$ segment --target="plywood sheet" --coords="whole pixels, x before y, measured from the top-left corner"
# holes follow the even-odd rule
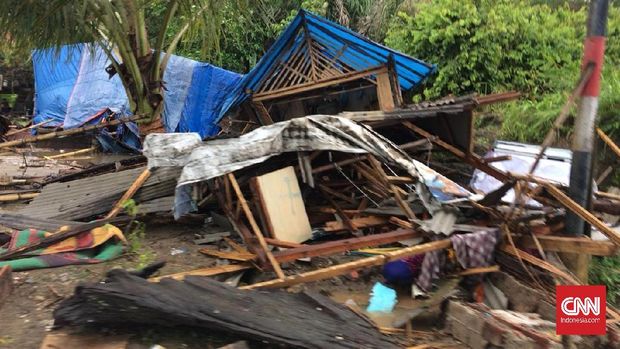
[[[311,228],[306,211],[295,172],[293,166],[284,168],[261,176],[256,177],[257,192],[267,225],[272,237],[280,240],[292,242],[302,242],[312,237]]]

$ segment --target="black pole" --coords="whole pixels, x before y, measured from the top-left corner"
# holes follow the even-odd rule
[[[581,94],[579,111],[575,124],[572,146],[573,154],[570,178],[569,196],[577,203],[588,210],[591,206],[594,139],[595,135],[595,123],[598,109],[601,73],[604,56],[608,8],[608,0],[593,0],[590,4],[587,27],[587,35],[584,45],[584,53],[582,65],[582,70],[590,63],[594,63],[594,69]],[[567,211],[566,220],[566,230],[568,234],[577,236],[589,235],[591,226],[571,211]]]

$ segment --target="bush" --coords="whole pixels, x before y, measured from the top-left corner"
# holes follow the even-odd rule
[[[587,9],[574,4],[572,9],[565,3],[553,7],[543,2],[520,0],[443,0],[418,3],[412,13],[400,12],[392,22],[385,41],[390,46],[424,60],[438,65],[438,74],[430,79],[424,94],[424,98],[436,98],[450,94],[461,95],[471,93],[485,94],[510,90],[516,90],[525,94],[520,101],[496,106],[491,110],[503,121],[496,137],[504,139],[532,143],[541,142],[577,82],[579,75],[587,13]],[[609,11],[608,37],[599,111],[601,128],[614,139],[620,139],[620,119],[618,112],[620,105],[620,72],[617,67],[620,62],[620,9],[613,7]],[[571,131],[570,125],[561,132],[561,145],[567,146]]]

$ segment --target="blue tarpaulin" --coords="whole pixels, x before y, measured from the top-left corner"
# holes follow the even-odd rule
[[[116,75],[110,79],[105,69],[111,63],[100,47],[90,47],[86,44],[66,45],[59,50],[51,49],[34,50],[33,55],[36,94],[34,124],[53,119],[47,126],[62,126],[67,129],[78,127],[95,114],[106,108],[124,114],[129,114],[129,104],[120,78]],[[164,102],[163,123],[167,132],[198,132],[203,138],[217,133],[216,119],[227,92],[241,79],[241,75],[208,64],[177,56],[172,56],[164,73]]]
[[[301,9],[298,14],[252,70],[239,81],[231,91],[229,96],[223,103],[217,121],[221,119],[226,113],[249,98],[251,91],[257,91],[261,84],[268,79],[274,66],[286,63],[301,45],[305,44],[308,38],[316,42],[325,49],[324,55],[340,62],[357,71],[373,68],[386,64],[392,59],[401,89],[407,91],[418,85],[427,77],[436,70],[435,65],[430,64],[381,45],[347,28]]]

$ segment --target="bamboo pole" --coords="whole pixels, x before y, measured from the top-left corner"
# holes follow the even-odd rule
[[[145,169],[136,179],[128,189],[123,195],[115,204],[110,212],[106,215],[104,219],[109,219],[117,216],[121,209],[124,202],[132,198],[134,195],[148,179],[150,177],[151,173],[149,169]]]
[[[251,227],[267,257],[270,263],[273,267],[277,275],[280,279],[284,279],[285,276],[279,264],[269,249],[266,241],[256,222],[248,205],[241,191],[238,183],[235,177],[232,173],[228,173],[228,178],[237,196],[239,202],[249,222]]]
[[[17,140],[0,143],[0,148],[4,148],[36,142],[38,141],[56,138],[83,133],[94,130],[104,128],[109,126],[113,126],[121,124],[128,122],[140,120],[145,117],[142,115],[134,115],[134,116],[112,120],[112,121],[95,125],[91,125],[79,128],[71,129],[69,130],[57,131],[46,134],[29,137]]]
[[[59,154],[51,156],[47,156],[44,158],[49,159],[55,159],[72,156],[75,155],[87,153],[95,150],[97,148],[95,147],[89,147],[91,148],[82,149],[70,152],[64,153]]]
[[[272,280],[240,287],[240,289],[250,289],[266,287],[285,287],[301,283],[316,281],[344,274],[351,271],[363,268],[382,265],[388,262],[410,256],[447,248],[452,245],[450,239],[445,239],[405,248],[375,256],[362,259],[342,264],[296,275],[287,277],[282,280]]]
[[[0,202],[8,202],[21,200],[32,199],[39,195],[39,193],[13,193],[15,194],[10,194],[0,195]]]
[[[25,131],[30,130],[49,123],[53,121],[54,120],[50,119],[30,126],[28,127],[10,131],[11,132],[7,132],[4,136],[6,137],[21,133]]]

